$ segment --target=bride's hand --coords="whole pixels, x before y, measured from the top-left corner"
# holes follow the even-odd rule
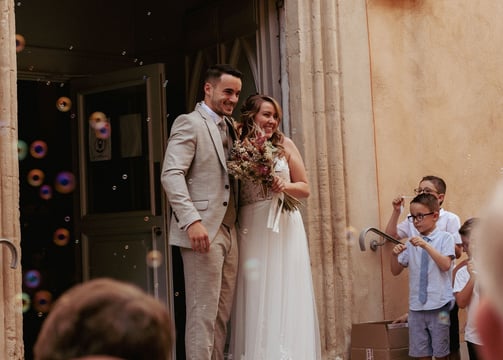
[[[282,178],[278,176],[274,176],[271,188],[273,192],[281,192],[285,191],[286,187],[286,183],[285,182]]]

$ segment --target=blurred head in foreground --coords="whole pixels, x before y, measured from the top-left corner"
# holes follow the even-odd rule
[[[57,300],[42,327],[34,348],[35,360],[67,360],[71,359],[88,360],[116,360],[120,359],[135,360],[170,360],[172,347],[174,340],[174,332],[171,319],[164,305],[134,285],[106,278],[101,278],[88,281],[75,286],[67,291]]]
[[[473,255],[478,273],[478,280],[481,286],[481,300],[478,308],[476,321],[478,330],[483,344],[482,348],[483,356],[485,360],[501,359],[503,352],[503,242],[503,183],[499,183],[497,187],[483,212],[481,217],[479,237],[482,241],[475,244],[473,251]]]

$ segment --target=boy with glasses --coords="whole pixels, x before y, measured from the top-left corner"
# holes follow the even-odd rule
[[[421,359],[431,359],[431,355],[437,359],[447,360],[450,354],[449,311],[454,301],[452,289],[452,261],[455,256],[453,235],[436,227],[439,216],[439,203],[433,194],[422,193],[416,196],[410,203],[410,214],[407,220],[412,223],[418,232],[417,236],[410,237],[406,243],[394,246],[390,262],[392,275],[398,276],[404,268],[409,267],[409,311],[408,315],[409,329],[409,356]]]
[[[458,232],[461,225],[459,216],[452,212],[443,209],[442,205],[445,199],[446,189],[446,183],[442,178],[431,175],[423,177],[419,183],[419,187],[413,190],[416,195],[425,193],[433,195],[437,200],[440,208],[439,213],[439,217],[436,226],[439,230],[447,231],[453,235],[455,243],[455,254],[457,260],[463,253],[462,241]],[[386,233],[398,239],[407,238],[418,235],[418,232],[413,223],[406,219],[398,224],[398,222],[404,203],[404,196],[401,195],[392,200],[393,211],[385,230]],[[455,304],[450,313],[451,333],[450,341],[451,345],[451,349],[450,360],[460,360],[459,324],[458,317],[458,306]],[[397,322],[406,321],[407,316],[405,315],[397,319]]]
[[[440,207],[439,214],[439,218],[436,225],[439,229],[453,234],[456,245],[456,258],[460,257],[462,253],[462,242],[458,232],[461,225],[459,216],[442,208],[446,192],[446,183],[442,178],[430,175],[422,178],[417,189],[413,189],[416,195],[424,193],[431,194],[436,197]],[[404,203],[404,196],[401,195],[392,200],[393,212],[387,224],[385,232],[390,235],[398,239],[410,237],[418,234],[413,224],[406,220],[398,223]]]

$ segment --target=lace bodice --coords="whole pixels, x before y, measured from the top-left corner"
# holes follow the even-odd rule
[[[266,189],[260,184],[256,184],[249,181],[242,181],[240,188],[240,206],[246,205],[260,201],[272,199],[273,192],[268,189]],[[282,157],[276,159],[275,167],[275,171],[276,175],[284,179],[286,182],[290,182],[290,174],[288,164],[286,158]]]

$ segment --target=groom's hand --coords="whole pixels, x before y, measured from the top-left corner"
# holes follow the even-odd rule
[[[192,249],[197,252],[205,253],[209,251],[209,246],[210,246],[208,233],[205,227],[201,221],[196,221],[188,227],[187,232],[192,245]]]

